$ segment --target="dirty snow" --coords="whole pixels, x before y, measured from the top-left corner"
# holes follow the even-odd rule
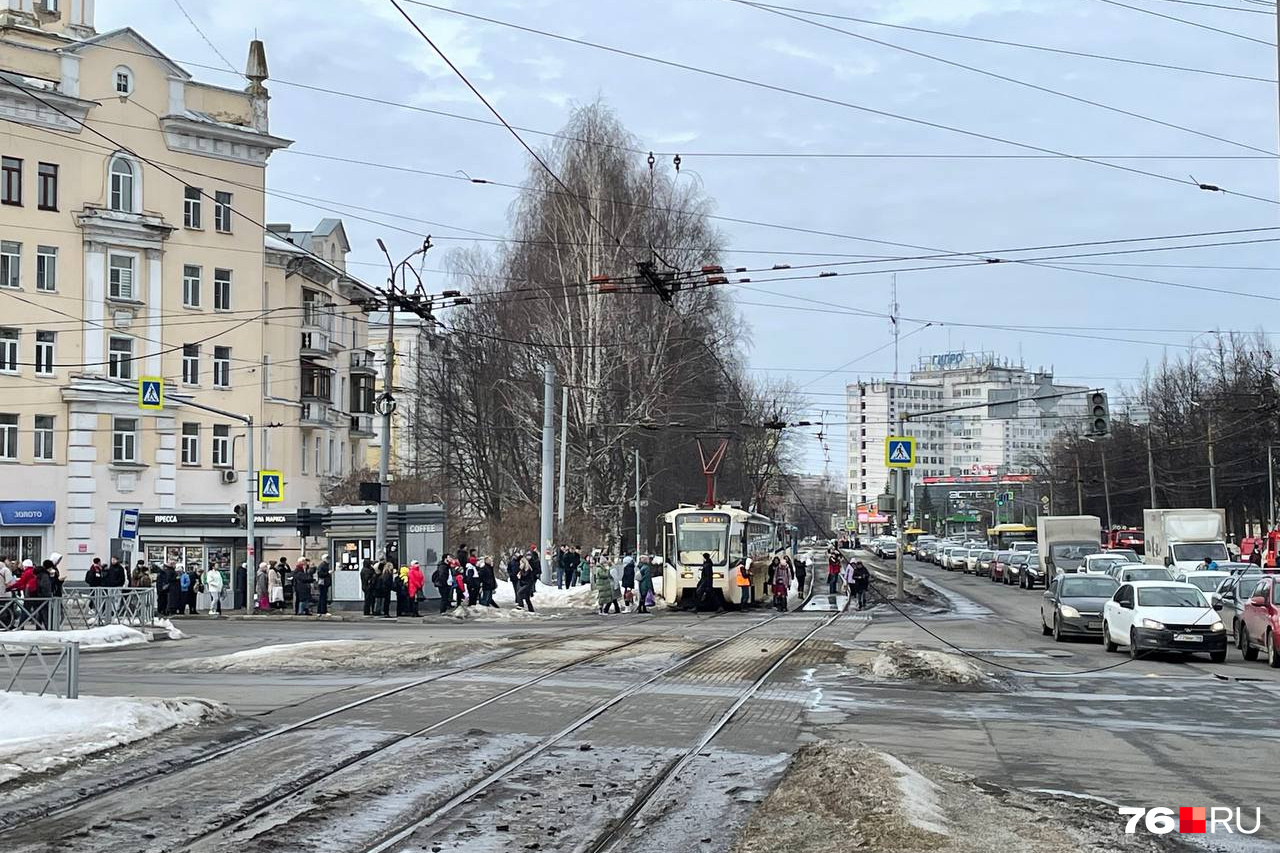
[[[496,608],[477,606],[471,607],[464,605],[453,608],[443,615],[447,617],[461,621],[519,621],[561,618],[559,614],[548,614],[536,609],[543,603],[535,598],[535,611],[532,613],[512,605]]]
[[[594,593],[590,585],[579,585],[566,590],[558,589],[554,586],[539,582],[532,598],[535,609],[567,609],[590,610],[596,609],[596,602]],[[495,601],[502,608],[513,608],[515,603],[514,590],[509,582],[500,581],[493,597]]]
[[[220,703],[199,699],[175,698],[129,698],[99,697],[71,699],[0,692],[0,717],[5,723],[0,729],[0,784],[28,775],[56,770],[91,755],[150,737],[172,728],[222,720],[231,717],[230,709]]]
[[[939,786],[896,758],[886,753],[879,753],[878,758],[885,762],[896,775],[903,814],[912,825],[927,832],[943,835],[949,834],[939,802]]]
[[[409,665],[437,663],[445,659],[452,647],[448,644],[429,645],[419,642],[396,642],[353,640],[330,641],[323,640],[273,645],[216,656],[175,661],[165,668],[170,671],[187,672],[285,673],[312,673],[338,669],[375,670],[401,668]],[[479,647],[471,642],[468,647],[472,652]]]
[[[969,685],[983,683],[988,677],[984,671],[973,663],[957,655],[933,650],[911,648],[903,643],[895,641],[880,643],[879,651],[866,669],[872,678],[884,681],[916,680],[936,683]]]
[[[187,639],[189,636],[173,625],[170,619],[154,619],[149,627],[166,632],[170,640],[178,640]]]
[[[79,643],[82,649],[111,648],[142,644],[148,642],[148,636],[137,629],[121,625],[107,625],[90,629],[61,631],[33,631],[24,630],[9,632],[0,637],[0,643],[6,639],[27,642],[51,644]]]

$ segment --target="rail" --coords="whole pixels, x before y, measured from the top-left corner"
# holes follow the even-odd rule
[[[0,599],[0,632],[24,630],[46,630],[51,631],[82,630],[100,626],[116,624],[142,627],[153,623],[155,616],[155,594],[153,589],[117,588],[66,589],[62,597],[19,597]]]
[[[79,643],[45,643],[0,637],[0,660],[4,663],[0,675],[4,679],[3,692],[32,693],[39,696],[50,694],[70,699],[78,699]]]

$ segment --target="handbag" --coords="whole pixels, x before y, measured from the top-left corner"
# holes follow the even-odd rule
[[[646,607],[651,607],[655,605],[656,601],[654,592],[651,591],[646,593],[644,601]]]
[[[274,603],[284,602],[284,592],[282,586],[272,586],[270,590],[269,601]]]

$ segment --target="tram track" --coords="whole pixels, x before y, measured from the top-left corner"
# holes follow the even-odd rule
[[[222,759],[319,723],[433,683],[499,666],[510,666],[513,658],[535,654],[568,642],[579,642],[610,631],[614,626],[606,626],[599,630],[567,638],[558,637],[516,650],[505,649],[463,666],[455,666],[404,683],[258,734],[239,739],[215,749],[187,757],[179,763],[157,768],[149,768],[143,773],[114,778],[108,784],[98,785],[89,790],[80,789],[82,796],[62,802],[50,808],[0,815],[0,831],[5,833],[66,814],[100,796],[116,793]],[[543,672],[486,702],[482,706],[542,682],[571,668],[598,660],[634,644],[635,638]],[[649,617],[629,624],[640,624],[657,617]],[[322,698],[333,694],[327,693],[313,698]]]

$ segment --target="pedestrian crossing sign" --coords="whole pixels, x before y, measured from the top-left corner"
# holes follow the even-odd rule
[[[162,410],[164,406],[164,379],[160,377],[140,377],[138,388],[138,405],[141,410]]]
[[[258,500],[263,503],[278,502],[283,501],[283,484],[282,473],[277,471],[260,471],[258,478]]]
[[[908,469],[915,467],[915,439],[911,437],[901,437],[889,436],[885,441],[886,468]]]

